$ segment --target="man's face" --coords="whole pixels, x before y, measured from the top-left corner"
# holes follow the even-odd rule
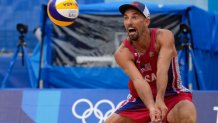
[[[144,32],[148,25],[148,22],[144,16],[138,11],[134,9],[129,9],[125,11],[124,16],[124,25],[130,39],[130,40],[135,41],[137,41],[142,34]]]

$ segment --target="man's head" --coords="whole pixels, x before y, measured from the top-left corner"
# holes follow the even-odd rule
[[[138,2],[133,2],[130,4],[125,4],[120,6],[119,8],[120,12],[124,15],[124,25],[130,39],[130,40],[135,41],[137,41],[141,38],[139,37],[143,37],[144,34],[150,23],[150,14],[145,4]]]

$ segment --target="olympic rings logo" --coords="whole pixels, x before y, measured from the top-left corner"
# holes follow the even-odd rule
[[[114,103],[109,100],[105,99],[103,99],[99,101],[95,104],[93,105],[91,101],[87,99],[81,98],[83,99],[78,99],[72,106],[72,114],[77,118],[82,120],[82,123],[86,123],[86,119],[89,118],[94,112],[95,117],[99,119],[99,122],[97,123],[103,123],[107,117],[111,115],[122,103],[124,101],[122,101],[115,107]],[[81,115],[76,111],[76,107],[80,104],[82,103],[86,103],[87,104],[89,108],[84,111]],[[110,106],[110,109],[108,110],[104,113],[99,109],[99,106],[103,104],[106,104]]]

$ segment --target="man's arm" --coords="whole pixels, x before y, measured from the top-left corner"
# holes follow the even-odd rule
[[[121,45],[115,53],[115,59],[117,63],[120,67],[122,67],[125,72],[130,78],[133,82],[135,88],[139,96],[145,105],[146,105],[150,112],[150,116],[153,122],[154,120],[155,122],[155,112],[154,101],[151,89],[149,85],[143,78],[141,74],[138,70],[133,61],[133,56],[129,50],[122,45]]]
[[[163,119],[167,111],[167,108],[165,104],[164,103],[164,97],[167,85],[168,79],[168,72],[170,64],[172,59],[176,54],[176,50],[174,44],[174,36],[172,32],[168,30],[159,30],[157,33],[157,44],[159,48],[159,54],[157,64],[157,90],[156,103],[157,107],[161,110],[162,116]]]

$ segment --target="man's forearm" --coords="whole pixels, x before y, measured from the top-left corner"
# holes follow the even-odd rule
[[[167,85],[167,81],[168,79],[166,75],[165,76],[161,75],[163,76],[159,75],[157,78],[157,82],[156,80],[157,84],[156,82],[157,86],[157,93],[156,97],[157,99],[161,99],[164,100],[165,93]]]
[[[134,85],[140,98],[147,107],[149,109],[154,107],[154,101],[151,89],[148,83],[146,82],[142,79],[139,79],[134,81]]]

